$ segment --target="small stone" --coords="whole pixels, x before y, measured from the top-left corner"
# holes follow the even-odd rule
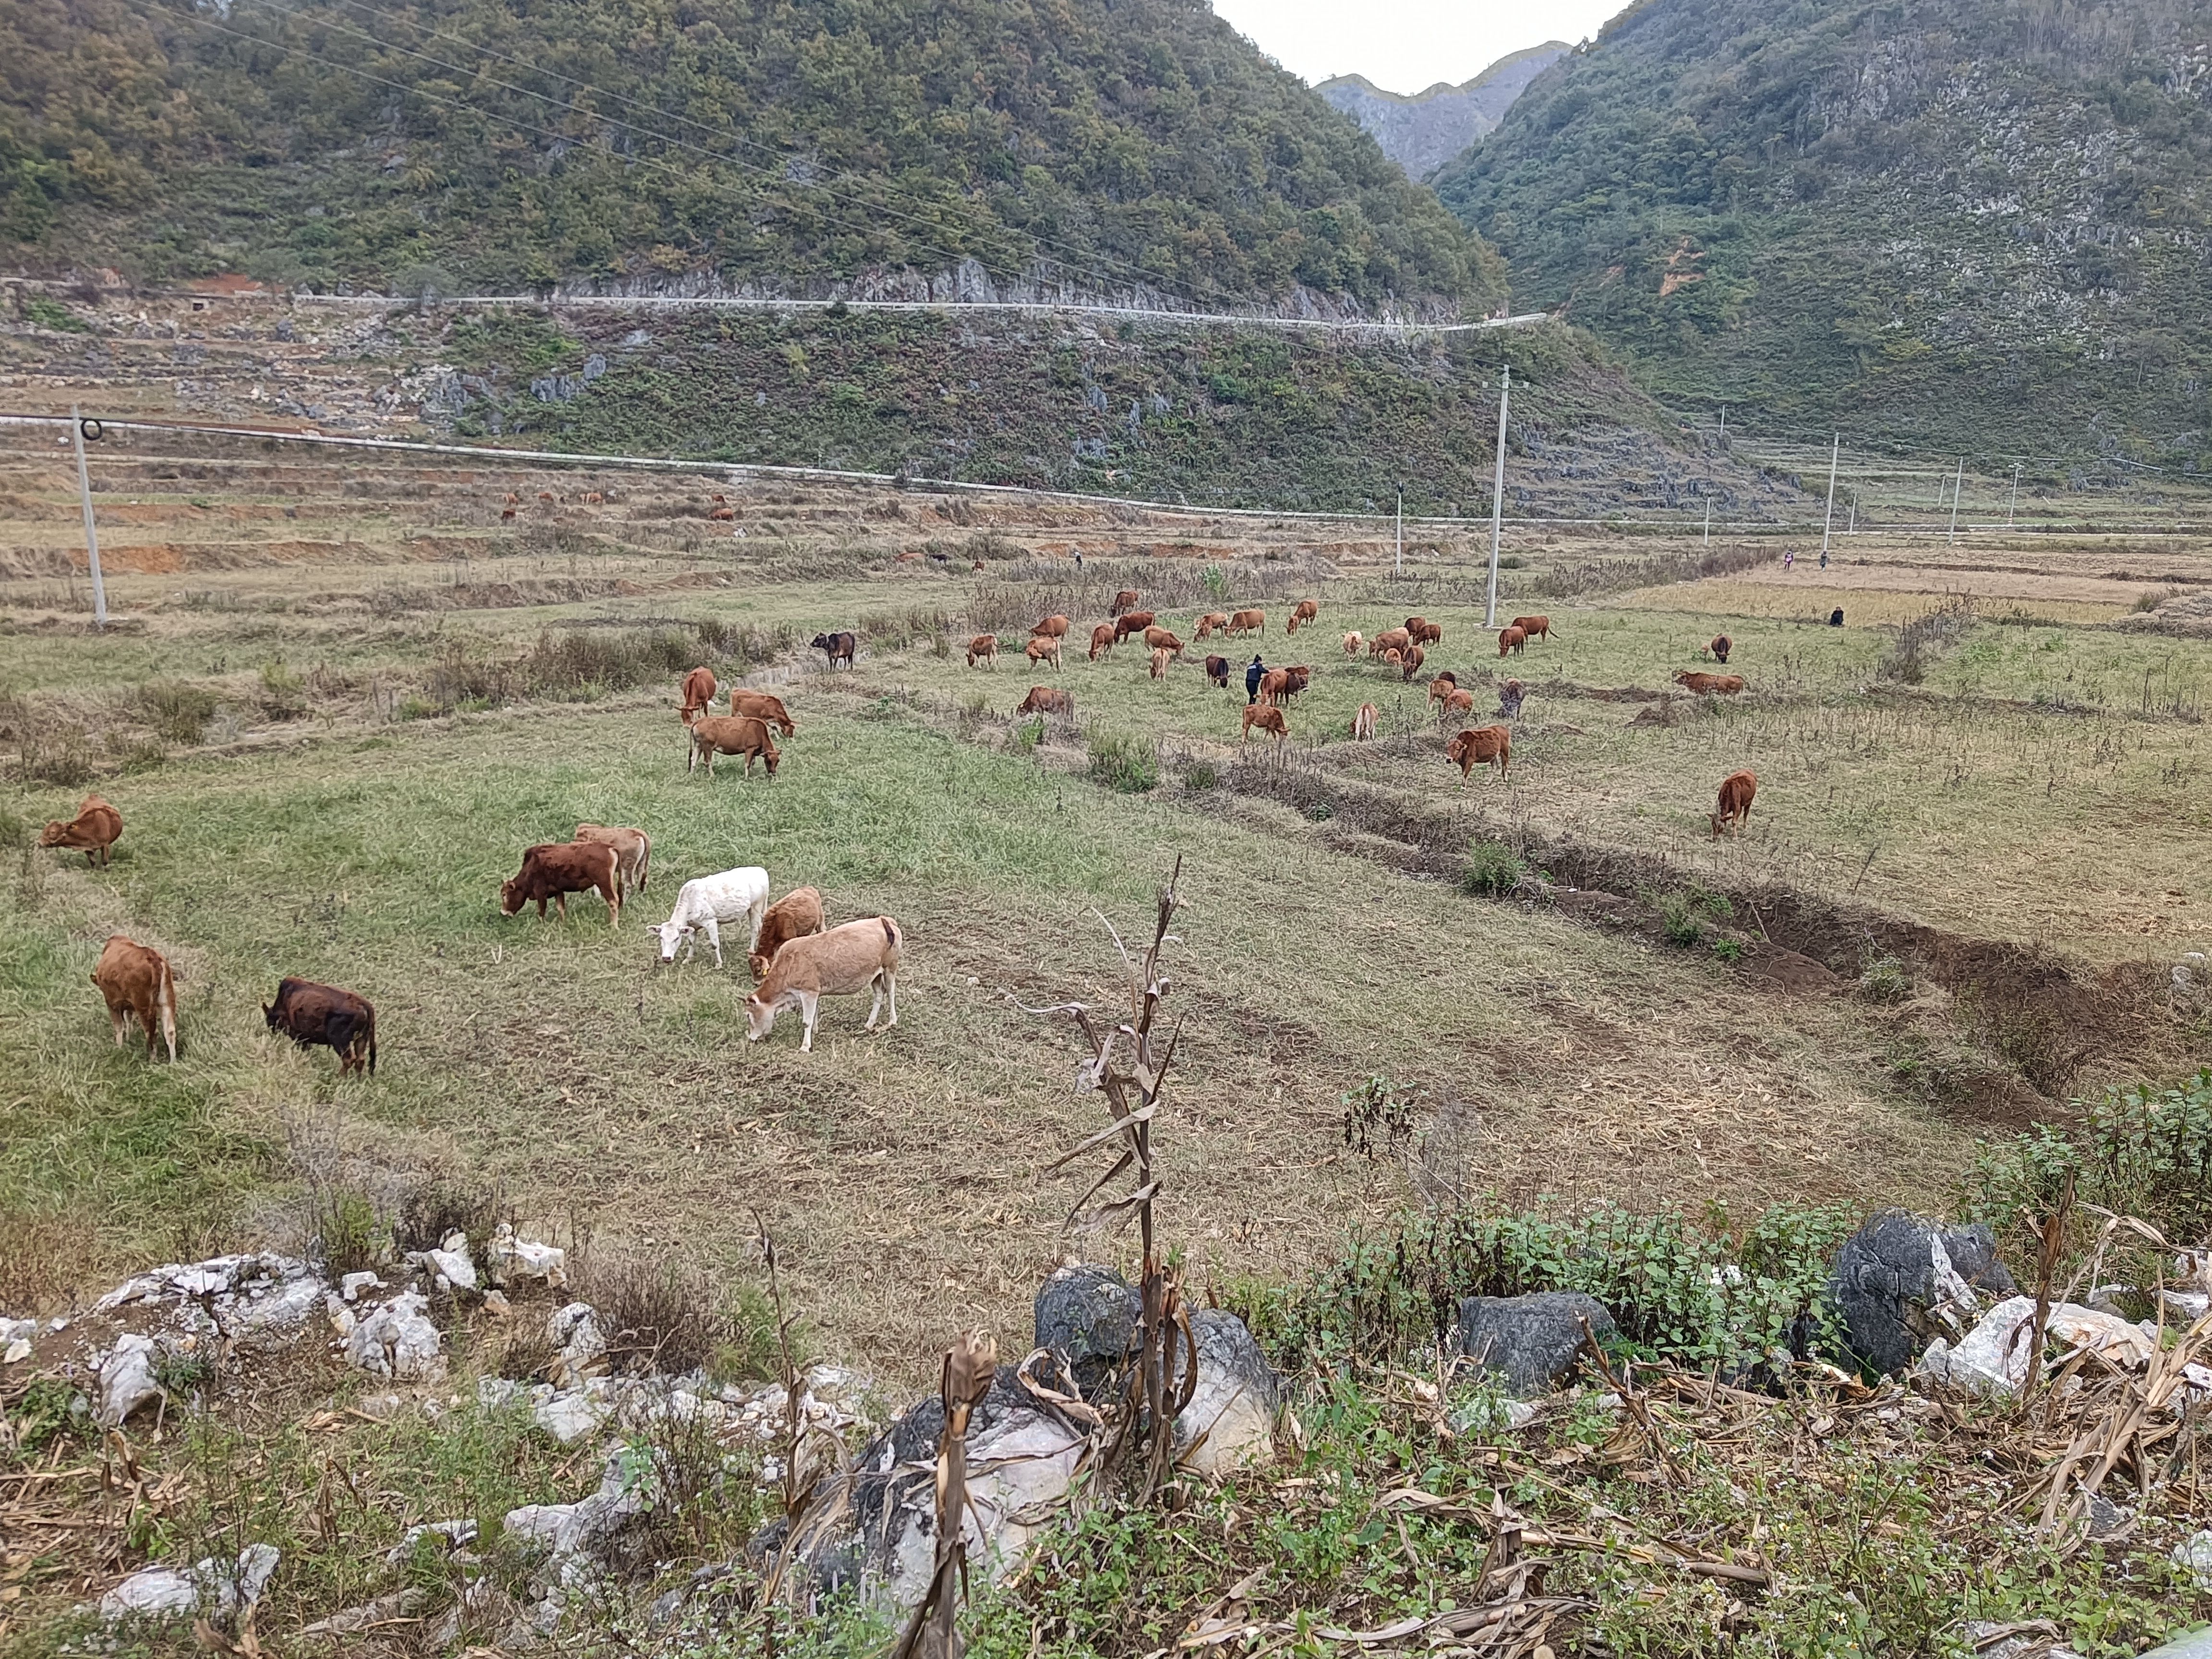
[[[483,1303],[484,1310],[494,1318],[506,1318],[512,1315],[512,1307],[505,1295],[501,1291],[494,1290],[486,1293]]]
[[[151,1370],[158,1351],[153,1338],[131,1333],[120,1337],[100,1366],[100,1382],[94,1419],[105,1427],[118,1426],[142,1407],[159,1398],[162,1391]]]
[[[362,1292],[370,1288],[383,1288],[383,1282],[377,1273],[371,1271],[358,1271],[343,1275],[339,1283],[339,1294],[343,1301],[349,1304],[356,1300]]]

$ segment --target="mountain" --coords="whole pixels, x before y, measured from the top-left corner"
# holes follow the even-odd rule
[[[1419,180],[1497,127],[1508,108],[1536,76],[1571,49],[1564,43],[1555,41],[1510,55],[1460,86],[1440,82],[1411,97],[1382,90],[1360,75],[1346,75],[1319,84],[1315,90],[1334,107],[1352,118],[1410,177]]]
[[[1742,406],[1745,418],[1824,435],[1828,429],[1987,456],[2099,454],[2175,467],[2212,465],[2212,3],[2189,0],[1644,0],[1536,79],[1495,131],[1436,179],[1446,204],[1509,258],[1518,304],[1561,307],[1626,356],[1644,384],[1671,402]]]
[[[1044,296],[1110,292],[1189,305],[1413,306],[1483,313],[1504,293],[1497,258],[1297,79],[1272,65],[1197,0],[0,0],[0,264],[40,275],[101,263],[155,282],[234,270],[313,289],[727,291]]]

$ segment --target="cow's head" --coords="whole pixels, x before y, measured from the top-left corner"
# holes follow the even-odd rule
[[[281,1024],[279,1008],[274,1005],[262,1005],[265,1027],[271,1031],[278,1030]]]
[[[71,826],[69,823],[57,820],[48,822],[41,830],[39,845],[42,848],[49,848],[63,844]]]
[[[768,774],[772,776],[776,773],[780,757],[780,751],[771,744],[764,750],[763,757]]]
[[[657,935],[660,949],[660,959],[665,963],[672,962],[677,948],[695,931],[691,926],[672,921],[659,924],[646,923],[646,930]]]
[[[832,648],[833,642],[829,635],[818,633],[811,642],[810,648],[828,649]]]
[[[744,1000],[744,1005],[748,1027],[748,1041],[761,1042],[771,1033],[781,1006],[781,999],[765,1001],[757,990]]]
[[[500,904],[501,913],[505,915],[513,915],[518,913],[527,901],[520,893],[519,882],[510,879],[501,884]]]

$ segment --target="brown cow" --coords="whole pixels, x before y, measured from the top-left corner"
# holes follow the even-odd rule
[[[708,515],[711,521],[722,522],[733,521],[736,516],[734,509],[730,507],[723,495],[718,492],[712,495],[714,505]]]
[[[136,1018],[146,1033],[149,1060],[155,1058],[157,1034],[166,1043],[171,1062],[178,1059],[177,1007],[173,975],[163,955],[119,933],[110,936],[89,979],[100,991],[110,1013],[116,1047],[124,1046],[128,1018]]]
[[[1116,643],[1132,635],[1141,635],[1146,629],[1152,626],[1157,619],[1155,612],[1145,611],[1126,612],[1115,620],[1114,637]]]
[[[1289,665],[1284,672],[1290,677],[1286,690],[1286,696],[1296,696],[1303,693],[1310,688],[1311,671],[1310,665]]]
[[[1257,690],[1257,700],[1261,704],[1280,705],[1291,693],[1291,678],[1287,669],[1272,669],[1263,672]]]
[[[1413,644],[1407,647],[1402,655],[1401,666],[1402,680],[1408,683],[1423,665],[1425,654],[1421,645]]]
[[[1247,704],[1243,712],[1241,743],[1249,739],[1249,732],[1255,727],[1275,736],[1279,750],[1287,737],[1287,724],[1279,708],[1258,704]]]
[[[123,831],[123,822],[118,811],[97,793],[88,795],[81,803],[76,817],[69,821],[48,821],[38,839],[40,847],[83,851],[89,863],[104,868],[109,862],[112,846]]]
[[[1365,741],[1374,737],[1379,718],[1379,711],[1372,702],[1362,702],[1353,718],[1351,729],[1352,738],[1356,740]]]
[[[1547,616],[1515,617],[1510,626],[1521,629],[1527,639],[1544,638],[1547,641],[1553,629]]]
[[[1713,835],[1717,839],[1731,823],[1739,832],[1746,822],[1757,791],[1758,780],[1754,771],[1746,769],[1729,775],[1720,786],[1717,811],[1709,816]]]
[[[534,900],[541,920],[544,917],[546,900],[554,899],[564,920],[568,894],[598,891],[608,903],[613,924],[618,926],[622,898],[616,849],[602,843],[554,844],[536,845],[526,850],[519,875],[501,884],[501,913],[513,916]],[[693,731],[720,723],[712,718],[700,721]]]
[[[1183,641],[1169,629],[1155,625],[1145,629],[1144,641],[1148,647],[1155,650],[1164,648],[1179,659],[1184,648]]]
[[[1058,716],[1073,720],[1074,712],[1072,696],[1066,692],[1042,685],[1033,685],[1013,712],[1017,715],[1034,714]]]
[[[1433,702],[1442,700],[1458,689],[1455,674],[1453,671],[1446,670],[1438,672],[1429,684],[1429,702]]]
[[[702,665],[687,672],[682,685],[679,717],[687,726],[708,711],[717,690],[717,682],[711,670]]]
[[[1395,647],[1385,650],[1382,653],[1382,662],[1386,667],[1394,668],[1397,667],[1402,663],[1403,654],[1401,650]]]
[[[994,634],[982,634],[973,637],[967,647],[966,661],[968,666],[974,669],[980,660],[994,663],[998,652],[998,641]]]
[[[818,934],[825,930],[825,914],[821,895],[817,890],[811,886],[796,889],[768,908],[750,954],[750,967],[757,981],[765,976],[781,946],[793,939]]]
[[[587,492],[581,500],[586,506],[604,506],[607,499],[603,492]]]
[[[1474,703],[1474,693],[1466,690],[1450,688],[1441,700],[1438,715],[1440,722],[1449,714],[1470,715]]]
[[[1725,667],[1727,664],[1733,642],[1729,635],[1722,634],[1715,636],[1709,644],[1708,649],[1714,659]]]
[[[1238,611],[1230,617],[1225,631],[1229,637],[1237,637],[1247,632],[1255,631],[1264,635],[1265,629],[1265,611],[1255,608]]]
[[[1031,636],[1057,640],[1064,638],[1069,630],[1069,618],[1064,615],[1055,614],[1043,618],[1031,629]]]
[[[1096,661],[1107,653],[1117,641],[1114,626],[1110,623],[1099,623],[1092,629],[1088,655],[1090,660]]]
[[[267,1030],[289,1036],[298,1047],[328,1046],[339,1058],[342,1077],[349,1071],[374,1076],[377,1058],[375,1009],[367,1000],[346,989],[287,976],[279,982],[274,1004],[262,1006]]]
[[[762,720],[775,727],[787,738],[795,733],[796,726],[780,698],[773,694],[733,688],[730,695],[730,712],[732,716],[747,716]]]
[[[1285,634],[1294,634],[1301,625],[1318,619],[1318,606],[1316,601],[1306,599],[1297,602],[1286,623]]]
[[[1344,634],[1342,643],[1344,653],[1349,658],[1357,656],[1364,642],[1362,635],[1358,630]]]
[[[1150,653],[1149,678],[1155,680],[1164,679],[1166,676],[1167,669],[1174,653],[1164,647],[1156,647]]]
[[[1419,629],[1426,625],[1425,617],[1417,614],[1406,618],[1402,625],[1409,636],[1416,636]]]
[[[1498,639],[1498,654],[1501,659],[1510,652],[1520,652],[1525,646],[1527,636],[1519,627],[1510,626],[1499,631]]]
[[[857,643],[857,635],[849,629],[817,635],[810,641],[810,649],[823,649],[827,656],[827,665],[831,671],[841,658],[847,662],[848,669],[854,668]]]
[[[635,828],[583,823],[578,824],[573,840],[577,844],[598,842],[611,847],[617,854],[617,872],[625,890],[645,891],[649,876],[651,842],[648,834]]]
[[[760,1042],[770,1035],[781,1008],[795,1005],[801,1012],[805,1026],[800,1052],[810,1052],[822,995],[875,993],[866,1029],[872,1032],[888,995],[890,1028],[896,1026],[896,981],[902,943],[902,930],[892,918],[878,916],[851,922],[818,934],[790,939],[779,950],[758,987],[744,1001],[749,1041]]]
[[[1118,616],[1123,612],[1135,608],[1140,601],[1140,592],[1137,590],[1119,590],[1109,609],[1109,617]]]
[[[711,780],[714,775],[716,757],[723,754],[744,757],[746,775],[750,776],[755,757],[764,759],[768,776],[774,777],[780,762],[780,753],[765,721],[751,715],[703,718],[692,726],[692,748],[687,762],[687,774],[694,772],[703,757]]]
[[[1031,637],[1025,645],[1024,651],[1027,660],[1033,665],[1048,660],[1058,670],[1061,665],[1061,641],[1056,637],[1039,635]]]
[[[1686,670],[1675,672],[1674,680],[1695,695],[1735,695],[1745,690],[1745,681],[1741,676],[1732,674],[1723,675]]]
[[[1368,644],[1368,653],[1370,658],[1382,657],[1393,650],[1401,653],[1412,642],[1410,635],[1404,629],[1394,629],[1377,635]]]
[[[1449,740],[1446,750],[1447,760],[1461,765],[1463,787],[1475,763],[1494,764],[1501,779],[1507,775],[1510,766],[1510,729],[1496,725],[1463,729]]]
[[[1416,619],[1415,624],[1408,626],[1407,632],[1411,641],[1417,645],[1441,643],[1443,630],[1439,624]]]
[[[1217,631],[1225,632],[1229,620],[1227,613],[1212,612],[1200,617],[1197,622],[1194,637],[1198,640],[1205,640]]]
[[[1206,679],[1215,686],[1224,690],[1228,687],[1232,665],[1227,658],[1216,654],[1208,654],[1203,661]]]
[[[501,514],[501,523],[512,523],[516,517],[520,503],[519,496],[510,492],[505,498]]]

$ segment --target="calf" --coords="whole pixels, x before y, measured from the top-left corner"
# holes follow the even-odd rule
[[[1179,659],[1184,648],[1183,641],[1169,629],[1158,626],[1146,628],[1144,634],[1144,641],[1148,648],[1156,650],[1164,648]]]
[[[1066,692],[1038,684],[1030,688],[1024,698],[1013,712],[1017,715],[1035,714],[1057,716],[1073,720],[1074,714],[1072,696]]]
[[[1213,612],[1202,615],[1197,621],[1194,637],[1198,640],[1205,640],[1216,632],[1225,632],[1229,620],[1227,613]]]
[[[1236,611],[1229,617],[1226,632],[1230,637],[1237,637],[1248,632],[1265,633],[1265,611],[1261,609],[1247,609]]]
[[[811,886],[793,890],[768,908],[749,955],[750,970],[757,981],[764,976],[781,947],[793,939],[821,933],[825,928],[824,908],[819,890]]]
[[[1723,634],[1714,636],[1708,647],[1712,657],[1723,666],[1727,665],[1732,647],[1732,641],[1729,635]]]
[[[1096,661],[1110,652],[1111,647],[1117,642],[1114,626],[1111,623],[1097,624],[1092,629],[1088,655],[1090,660]]]
[[[1472,691],[1454,688],[1448,690],[1441,702],[1438,715],[1440,722],[1448,716],[1453,714],[1471,715],[1474,700]]]
[[[1173,653],[1164,647],[1155,647],[1150,653],[1149,678],[1155,680],[1164,679]]]
[[[1351,730],[1354,740],[1367,741],[1374,737],[1379,718],[1379,711],[1372,702],[1363,702],[1353,717]]]
[[[178,1059],[177,1010],[173,976],[164,956],[118,933],[109,937],[89,980],[100,989],[110,1014],[116,1047],[124,1046],[128,1019],[135,1017],[146,1033],[149,1060],[156,1057],[157,1035],[166,1044],[172,1064]]]
[[[599,843],[611,847],[617,854],[618,875],[625,891],[644,891],[648,879],[652,842],[647,834],[639,829],[584,823],[577,824],[573,841],[576,844]]]
[[[1522,629],[1527,639],[1544,638],[1547,641],[1553,629],[1547,616],[1538,616],[1515,617],[1511,625]]]
[[[327,1046],[340,1060],[341,1077],[351,1070],[374,1076],[377,1056],[374,1008],[367,1000],[349,990],[288,976],[279,982],[274,1004],[262,1006],[267,1030],[287,1036],[299,1047]]]
[[[1686,670],[1675,672],[1674,680],[1695,695],[1737,695],[1746,688],[1742,676],[1732,674],[1723,675]]]
[[[717,690],[717,681],[710,669],[702,665],[689,672],[682,683],[679,717],[687,726],[708,711]]]
[[[1153,625],[1156,620],[1156,613],[1149,611],[1137,611],[1124,613],[1114,621],[1114,637],[1116,643],[1132,635],[1141,636],[1145,630]]]
[[[1261,704],[1280,705],[1291,695],[1291,678],[1287,669],[1267,670],[1262,675],[1257,690],[1257,700]]]
[[[994,634],[982,634],[973,637],[967,647],[966,656],[967,666],[972,669],[981,662],[994,662],[998,653],[998,641]]]
[[[1717,809],[1710,817],[1713,836],[1717,839],[1731,823],[1740,832],[1747,817],[1757,791],[1758,782],[1755,772],[1746,768],[1731,775],[1721,783],[1718,793]]]
[[[1463,787],[1475,763],[1494,764],[1501,779],[1507,775],[1510,766],[1510,731],[1503,726],[1464,728],[1450,739],[1445,750],[1448,760],[1461,766]]]
[[[1025,645],[1025,656],[1032,665],[1048,660],[1056,670],[1061,666],[1061,642],[1058,637],[1038,635],[1030,638]]]
[[[1294,634],[1301,625],[1316,621],[1318,617],[1317,602],[1305,599],[1297,604],[1286,623],[1285,635]]]
[[[513,916],[533,901],[543,920],[548,898],[554,900],[565,920],[567,895],[597,890],[610,905],[611,924],[618,926],[622,900],[617,854],[613,848],[603,843],[538,844],[526,850],[519,876],[501,884],[501,914]]]
[[[1356,657],[1364,643],[1362,635],[1356,630],[1343,635],[1342,648],[1347,658]]]
[[[748,926],[748,952],[757,949],[769,906],[769,878],[764,868],[744,866],[685,882],[667,922],[644,925],[659,938],[662,962],[672,962],[678,945],[684,945],[687,962],[696,951],[696,934],[702,929],[708,937],[717,969],[723,966],[720,927],[744,921]]]
[[[1284,670],[1289,678],[1285,693],[1286,697],[1301,694],[1310,688],[1311,670],[1308,665],[1292,665]]]
[[[1401,652],[1412,642],[1410,634],[1403,628],[1388,630],[1376,635],[1369,641],[1367,648],[1370,658],[1382,657],[1393,650]]]
[[[730,695],[730,714],[734,717],[749,717],[759,720],[775,726],[787,738],[795,733],[795,724],[780,698],[771,694],[733,688]]]
[[[1070,623],[1067,616],[1056,614],[1042,618],[1031,629],[1031,638],[1043,638],[1057,641],[1065,637],[1069,630]]]
[[[1275,737],[1279,749],[1287,737],[1287,725],[1280,708],[1260,704],[1249,704],[1243,708],[1240,743],[1248,740],[1250,731],[1255,727]]]
[[[1407,631],[1411,641],[1418,646],[1441,642],[1443,631],[1440,625],[1416,618],[1414,623],[1408,625]]]
[[[1401,680],[1407,684],[1424,664],[1425,653],[1420,644],[1409,644],[1402,654],[1401,664]]]
[[[1109,608],[1109,616],[1118,616],[1123,612],[1135,608],[1140,601],[1140,595],[1138,590],[1119,590]]]
[[[892,918],[878,916],[848,923],[822,933],[788,941],[777,953],[758,988],[744,1000],[749,1041],[761,1042],[771,1033],[781,1009],[794,1006],[801,1011],[805,1028],[799,1051],[810,1053],[822,996],[872,991],[873,997],[866,1030],[872,1031],[887,1000],[889,1006],[888,1028],[896,1027],[896,980],[902,943],[902,931]]]
[[[1204,660],[1205,673],[1209,682],[1216,687],[1227,690],[1232,668],[1230,659],[1217,654],[1208,654]]]
[[[115,808],[100,796],[91,793],[81,802],[76,816],[70,821],[48,821],[38,839],[40,847],[84,851],[88,864],[105,868],[109,862],[112,846],[123,831],[122,819]]]
[[[750,716],[702,718],[692,726],[692,746],[686,773],[694,772],[703,756],[711,781],[717,755],[743,756],[748,777],[756,757],[764,759],[769,776],[775,775],[781,755],[763,720]]]
[[[1431,703],[1443,700],[1458,689],[1455,675],[1451,670],[1442,671],[1430,681],[1428,698]]]
[[[810,643],[810,648],[824,650],[827,654],[827,666],[833,670],[838,659],[845,660],[848,668],[854,667],[857,642],[856,635],[848,630],[833,633],[817,634]]]
[[[1523,630],[1514,625],[1500,630],[1498,637],[1498,654],[1501,659],[1510,652],[1519,652],[1524,648],[1527,637]]]

